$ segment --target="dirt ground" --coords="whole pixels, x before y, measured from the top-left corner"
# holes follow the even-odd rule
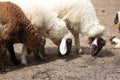
[[[105,34],[107,38],[107,43],[103,50],[100,52],[96,58],[92,57],[89,53],[89,46],[85,43],[85,39],[80,35],[81,39],[81,45],[82,45],[84,50],[84,54],[83,55],[79,55],[75,54],[74,48],[74,46],[70,55],[62,58],[58,57],[57,52],[57,47],[49,40],[47,40],[46,51],[46,59],[47,60],[38,62],[34,57],[33,55],[29,55],[27,56],[28,66],[24,67],[18,66],[12,66],[14,65],[10,62],[9,55],[8,57],[8,61],[7,68],[8,72],[5,74],[0,74],[0,80],[120,80],[120,50],[118,50],[114,49],[108,39],[112,36],[116,35],[119,39],[120,38],[120,34],[118,31],[116,26],[113,21],[114,21],[114,18],[117,11],[120,10],[120,0],[92,0],[93,4],[94,4],[97,15],[101,23],[102,24],[104,25],[106,29]],[[20,55],[21,48],[22,47],[18,46],[16,47],[16,51],[18,59],[19,59]]]

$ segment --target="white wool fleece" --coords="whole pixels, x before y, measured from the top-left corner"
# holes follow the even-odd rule
[[[71,40],[72,36],[72,35],[66,26],[66,24],[62,19],[58,18],[58,14],[50,9],[49,6],[43,4],[41,1],[37,0],[0,0],[1,1],[6,2],[4,1],[9,1],[13,3],[14,3],[20,7],[27,17],[29,19],[33,25],[37,26],[41,33],[41,35],[47,38],[50,38],[54,43],[58,44],[57,41],[58,43],[61,39],[65,40],[61,43],[63,43],[62,46],[65,43],[66,39],[70,38]],[[27,65],[26,57],[27,53],[26,47],[24,45],[21,57],[21,63],[23,63],[23,64]],[[63,52],[67,52],[65,50],[67,49],[63,49],[63,47],[59,50],[63,50],[62,51],[62,54],[64,54]],[[47,31],[51,31],[50,32],[48,35]],[[63,46],[66,47],[66,45]]]
[[[51,10],[48,5],[44,5],[44,3],[39,0],[33,1],[35,0],[0,0],[1,1],[9,1],[14,3],[18,5],[23,11],[26,15],[27,17],[31,22],[31,23],[39,28],[42,35],[53,40],[58,40],[62,38],[72,38],[72,35],[68,29],[67,30],[66,23],[64,21],[58,18],[58,14]],[[47,34],[48,29],[49,30],[52,30],[50,34]]]
[[[59,17],[63,19],[67,18],[70,19],[71,25],[72,30],[70,31],[74,32],[78,32],[85,36],[86,37],[95,37],[95,36],[100,34],[103,33],[104,29],[105,28],[101,25],[100,24],[98,19],[97,19],[95,10],[90,0],[49,0],[51,1],[47,0],[38,0],[40,1],[45,5],[50,6],[50,7],[53,11],[57,12]]]

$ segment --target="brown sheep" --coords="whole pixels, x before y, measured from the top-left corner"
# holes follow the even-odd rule
[[[33,26],[29,20],[27,18],[23,12],[17,5],[10,2],[0,2],[0,22],[2,29],[1,27],[0,34],[0,59],[1,71],[4,72],[5,72],[5,63],[4,65],[5,58],[5,54],[7,50],[7,47],[12,44],[17,43],[22,43],[26,46],[25,47],[33,51],[36,57],[39,58],[43,58],[44,50],[44,41],[42,41],[42,37],[39,32],[37,28]],[[40,53],[39,51],[40,49]]]

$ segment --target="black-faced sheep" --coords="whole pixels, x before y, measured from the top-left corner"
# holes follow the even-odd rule
[[[44,50],[44,41],[42,41],[42,37],[39,30],[31,24],[31,23],[27,18],[23,12],[17,5],[10,2],[0,2],[0,21],[1,25],[3,25],[4,29],[3,27],[1,31],[0,32],[0,63],[2,68],[1,69],[2,72],[5,71],[5,63],[4,65],[5,58],[5,54],[7,49],[9,45],[16,43],[23,43],[25,47],[32,50],[37,58],[43,58]]]

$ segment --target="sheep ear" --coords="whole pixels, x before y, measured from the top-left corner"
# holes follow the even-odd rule
[[[62,39],[60,44],[59,49],[61,55],[65,55],[67,51],[66,39]]]

